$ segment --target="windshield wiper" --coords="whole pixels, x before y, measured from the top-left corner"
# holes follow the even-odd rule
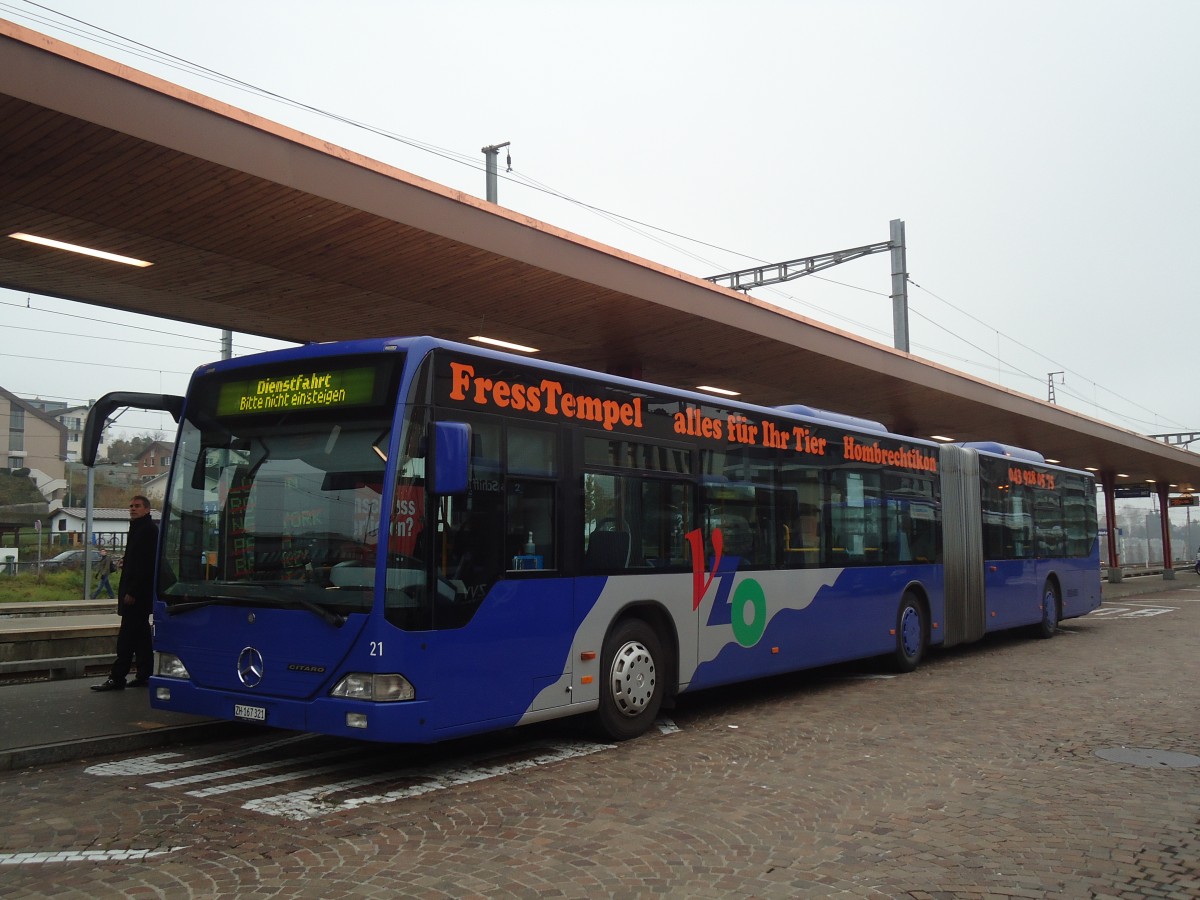
[[[238,598],[222,597],[172,604],[168,604],[167,609],[168,615],[172,616],[197,610],[211,605],[220,604],[239,605],[248,601]]]
[[[266,594],[266,586],[261,584],[248,585],[239,583],[236,588],[240,592],[254,591],[255,596],[234,597],[230,596],[215,597],[202,600],[181,603],[168,606],[168,614],[173,616],[217,604],[241,605],[252,604],[268,605],[278,607],[300,606],[321,617],[328,624],[339,629],[346,623],[346,617],[303,597],[280,598],[272,594]],[[293,584],[290,582],[281,582],[281,584]],[[258,596],[259,591],[265,595]]]
[[[340,628],[346,623],[346,617],[314,602],[303,598],[295,598],[294,602],[303,606],[316,614],[333,627]]]

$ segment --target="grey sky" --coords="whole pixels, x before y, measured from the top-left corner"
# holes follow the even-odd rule
[[[1,16],[473,195],[485,192],[480,146],[510,140],[514,172],[499,184],[502,205],[698,276],[886,240],[890,218],[906,220],[913,353],[1043,399],[1049,371],[1067,372],[1056,398],[1063,405],[1141,433],[1200,430],[1191,340],[1200,319],[1191,257],[1200,237],[1200,179],[1197,175],[1200,4],[1186,0],[1054,2],[706,2],[353,2],[112,2],[3,0]],[[64,314],[128,323],[130,316],[42,298],[0,292],[0,384],[16,393],[87,399],[109,390],[182,391],[188,370],[218,354],[215,332],[152,321],[148,327],[201,340],[87,323]],[[889,262],[884,253],[758,295],[845,330],[891,345]],[[394,136],[350,125],[217,80],[163,53]],[[240,336],[237,352],[275,345]],[[543,185],[605,213],[529,187]]]

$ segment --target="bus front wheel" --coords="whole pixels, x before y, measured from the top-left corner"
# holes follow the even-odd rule
[[[661,707],[665,688],[659,669],[663,659],[661,644],[655,631],[641,619],[626,619],[618,624],[608,635],[602,652],[600,705],[595,716],[600,733],[608,739],[622,741],[641,735],[653,724]]]
[[[895,629],[896,643],[894,654],[894,662],[897,669],[902,672],[910,672],[916,669],[924,655],[926,647],[926,628],[924,608],[919,599],[911,592],[905,594],[898,610]]]

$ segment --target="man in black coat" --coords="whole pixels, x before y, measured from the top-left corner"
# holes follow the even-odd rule
[[[136,656],[137,676],[128,686],[141,687],[146,685],[153,668],[152,634],[150,620],[153,602],[153,580],[157,546],[157,527],[152,518],[150,502],[146,497],[139,495],[132,498],[129,505],[130,525],[117,594],[119,599],[118,610],[121,620],[117,641],[117,653],[109,678],[103,683],[91,686],[94,691],[123,690],[126,686],[126,677]]]

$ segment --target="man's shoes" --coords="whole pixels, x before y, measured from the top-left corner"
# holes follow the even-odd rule
[[[105,682],[91,686],[91,690],[101,692],[107,691],[122,690],[127,686],[124,680],[119,681],[109,678]]]
[[[134,680],[127,683],[127,687],[136,687],[134,688],[146,687],[148,684],[148,678],[135,678]]]

